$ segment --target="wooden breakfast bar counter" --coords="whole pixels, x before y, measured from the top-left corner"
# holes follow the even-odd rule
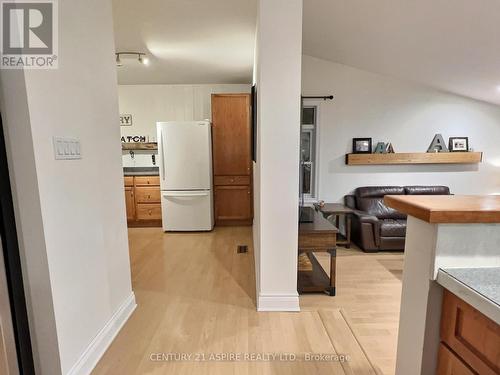
[[[396,375],[465,374],[499,374],[500,368],[500,196],[385,196],[385,204],[408,215],[397,355]]]

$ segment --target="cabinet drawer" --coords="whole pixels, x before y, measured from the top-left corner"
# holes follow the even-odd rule
[[[250,176],[214,176],[214,184],[217,185],[250,185]]]
[[[160,181],[159,176],[136,176],[135,179],[135,185],[138,186],[158,186],[160,185]]]
[[[134,182],[134,177],[132,176],[124,176],[124,186],[129,187],[133,186]]]
[[[143,220],[162,220],[161,205],[159,204],[137,204],[136,214],[136,218],[138,221]]]
[[[135,190],[135,198],[137,203],[159,203],[161,202],[160,195],[160,190],[158,187],[154,187],[138,186]]]
[[[214,190],[215,194],[215,217],[217,222],[226,221],[247,221],[252,219],[252,198],[251,191],[249,186],[216,186]]]
[[[439,349],[439,355],[438,364],[437,375],[475,375],[475,373],[471,370],[456,356],[446,346],[441,343]]]
[[[315,234],[299,233],[298,242],[298,249],[309,249],[318,250],[334,249],[336,246],[336,233],[319,233]]]
[[[500,374],[500,326],[468,304],[450,292],[445,290],[443,296],[443,302],[441,322],[441,340],[470,367],[479,374],[483,375],[493,375]]]

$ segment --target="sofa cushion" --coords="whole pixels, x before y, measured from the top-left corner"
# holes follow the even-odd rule
[[[404,195],[406,190],[402,187],[396,186],[368,186],[366,187],[360,187],[355,190],[356,197],[363,198],[368,198],[383,197],[386,195]]]
[[[380,235],[383,237],[405,237],[406,233],[406,220],[402,220],[400,219],[396,220],[392,219],[386,219],[381,222],[380,229]]]
[[[406,194],[409,195],[449,195],[450,193],[449,187],[445,186],[405,186],[404,189]]]
[[[399,212],[385,205],[383,197],[378,198],[356,198],[358,210],[364,211],[369,215],[375,216],[380,219],[405,219],[406,215]]]

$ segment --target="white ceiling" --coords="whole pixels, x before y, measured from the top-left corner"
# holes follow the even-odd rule
[[[500,104],[500,0],[304,0],[303,50],[305,54],[348,65],[373,72],[420,83],[461,95]]]
[[[500,105],[500,0],[304,0],[303,50],[305,54],[348,65],[369,71],[431,86],[442,90]],[[150,66],[144,67],[135,60],[124,60],[125,65],[117,70],[120,84],[136,84],[241,83],[251,83],[254,48],[257,0],[113,0],[116,51],[130,50],[147,52],[151,61]]]
[[[256,0],[113,0],[114,24],[116,51],[135,51],[146,52],[151,63],[147,67],[140,65],[137,60],[122,58],[124,66],[118,68],[118,80],[120,84],[155,84],[224,83],[250,83],[252,77],[256,19]]]

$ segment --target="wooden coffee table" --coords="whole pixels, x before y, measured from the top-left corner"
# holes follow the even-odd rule
[[[313,221],[309,223],[299,223],[298,254],[306,253],[312,266],[312,270],[302,271],[298,270],[298,289],[299,293],[310,292],[325,292],[331,296],[336,295],[336,239],[338,230],[333,223],[325,218],[321,212],[314,210],[314,214]],[[330,254],[330,276],[326,273],[314,255],[314,252],[326,252]]]
[[[339,232],[337,236],[337,244],[345,247],[350,249],[351,241],[351,217],[354,210],[342,204],[338,203],[326,203],[321,207],[317,204],[314,205],[315,209],[323,214],[327,218],[334,216],[334,222],[336,227],[339,228],[340,221],[340,217],[343,216],[345,217],[345,236]]]

